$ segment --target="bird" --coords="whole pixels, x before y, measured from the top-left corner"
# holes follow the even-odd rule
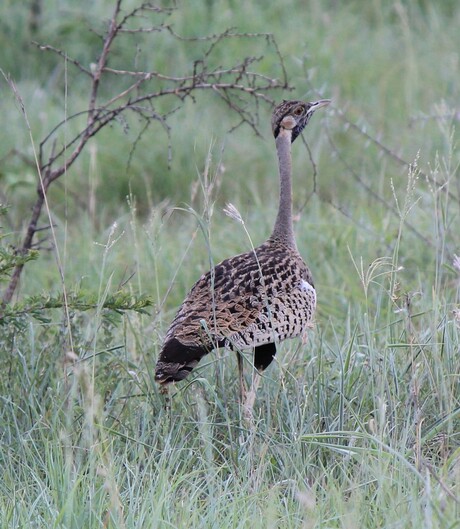
[[[274,359],[278,344],[287,339],[301,336],[305,342],[308,330],[312,327],[316,304],[316,292],[311,272],[298,251],[293,226],[292,199],[292,172],[291,145],[302,132],[315,111],[329,104],[330,99],[323,99],[313,102],[306,102],[299,100],[285,100],[274,108],[271,123],[278,159],[279,187],[279,203],[277,216],[271,235],[264,243],[250,251],[225,259],[198,279],[179,308],[166,333],[155,369],[155,380],[165,388],[171,383],[185,379],[205,355],[218,348],[224,347],[236,351],[238,360],[240,396],[248,413],[252,409],[261,375]],[[255,369],[251,389],[248,394],[244,386],[243,351],[253,351],[253,365]]]

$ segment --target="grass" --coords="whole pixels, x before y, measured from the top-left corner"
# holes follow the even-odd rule
[[[171,16],[180,34],[214,33],[232,25],[243,31],[274,31],[298,97],[314,98],[313,86],[334,99],[334,109],[314,118],[305,133],[317,169],[316,188],[312,182],[313,167],[300,139],[294,146],[296,229],[299,247],[313,271],[319,302],[317,324],[306,347],[296,340],[283,343],[258,392],[253,428],[244,423],[237,400],[236,358],[226,350],[205,357],[190,379],[174,388],[168,407],[153,380],[154,365],[165,331],[186,291],[211,263],[250,248],[248,234],[256,246],[269,234],[275,214],[277,186],[275,158],[266,123],[264,140],[243,129],[226,135],[232,116],[202,97],[172,117],[172,168],[167,169],[167,139],[152,130],[139,145],[129,168],[127,162],[137,123],[122,133],[116,127],[95,138],[90,148],[49,196],[67,293],[93,296],[96,307],[89,311],[44,310],[44,320],[24,316],[17,326],[2,326],[0,338],[0,518],[3,527],[230,528],[401,528],[452,529],[460,527],[460,412],[459,311],[460,271],[454,255],[459,255],[458,117],[458,26],[460,12],[455,3],[434,6],[421,2],[370,2],[364,6],[288,1],[266,10],[255,0],[238,7],[223,0],[182,6]],[[27,8],[5,4],[11,11],[10,30],[25,57],[21,68],[8,48],[0,66],[13,74],[28,111],[36,143],[63,116],[62,65],[38,67],[25,43]],[[0,198],[11,205],[2,222],[2,245],[15,244],[35,192],[36,174],[19,156],[6,155],[14,147],[29,156],[32,150],[12,94],[3,82],[0,105],[8,130],[1,131]],[[39,295],[59,296],[63,289],[53,252],[42,248],[38,260],[27,263],[17,301]],[[84,14],[72,11],[75,22],[68,21],[69,5],[45,2],[48,15],[40,30],[44,42],[66,34],[70,48],[82,58],[92,56],[93,37],[74,38]],[[133,298],[148,293],[154,304],[149,315],[105,309],[103,300],[120,289]],[[75,108],[83,104],[81,79],[70,79],[67,103]],[[233,62],[247,41],[220,51],[222,62]],[[240,210],[245,226],[221,212],[228,200]],[[177,52],[177,70],[192,59],[190,47]],[[158,50],[153,61],[167,61]],[[397,157],[413,164],[410,168],[398,162]],[[108,16],[100,3],[100,20]],[[261,67],[271,70],[269,56]]]

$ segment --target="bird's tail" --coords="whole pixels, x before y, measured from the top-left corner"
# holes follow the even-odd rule
[[[187,377],[203,356],[209,352],[209,349],[204,346],[187,345],[182,343],[177,338],[171,338],[165,342],[156,365],[155,374],[155,380],[161,384],[166,384],[182,380]]]

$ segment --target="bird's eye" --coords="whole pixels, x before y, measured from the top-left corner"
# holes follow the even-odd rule
[[[295,108],[294,113],[294,115],[299,116],[303,114],[303,108],[299,106],[300,107]]]

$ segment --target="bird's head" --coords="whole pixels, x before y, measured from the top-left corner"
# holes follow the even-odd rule
[[[303,130],[308,123],[312,115],[316,110],[329,104],[332,101],[328,99],[323,99],[315,102],[306,102],[294,100],[285,100],[280,104],[275,107],[272,116],[272,130],[276,140],[282,128],[292,130],[291,144]]]

